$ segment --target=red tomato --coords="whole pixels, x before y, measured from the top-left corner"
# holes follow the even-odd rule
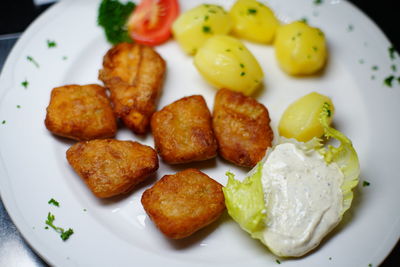
[[[171,28],[172,24],[179,14],[179,7],[178,0],[142,0],[140,4],[135,9],[128,21],[128,30],[131,37],[133,39],[138,43],[152,46],[160,44],[168,40],[171,35]]]

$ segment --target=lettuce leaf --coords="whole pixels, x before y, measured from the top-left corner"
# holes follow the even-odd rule
[[[242,182],[234,178],[234,174],[227,172],[228,180],[227,186],[223,187],[223,191],[228,212],[233,219],[239,224],[241,228],[251,234],[253,238],[262,238],[262,231],[265,227],[264,223],[266,214],[265,213],[264,193],[261,182],[263,162],[259,162]]]
[[[336,139],[341,143],[337,148],[329,144],[327,148],[323,146],[319,151],[324,157],[325,161],[328,163],[335,162],[339,167],[344,175],[344,180],[341,188],[343,195],[343,205],[342,214],[350,208],[353,197],[352,189],[356,187],[359,181],[360,167],[357,154],[351,142],[344,134],[329,126],[328,118],[331,116],[330,104],[324,103],[320,117],[320,122],[324,129],[324,136],[328,139],[332,137]]]
[[[257,164],[257,166],[253,168],[242,182],[234,178],[234,174],[227,172],[228,180],[227,184],[223,189],[226,204],[228,212],[233,219],[246,231],[255,239],[259,239],[265,244],[263,236],[263,230],[265,229],[267,216],[264,198],[264,194],[261,181],[263,165],[272,150],[268,150],[263,160]],[[292,139],[281,138],[279,143],[283,143],[287,142],[294,143],[305,152],[310,151],[317,151],[322,154],[327,164],[334,162],[338,165],[344,175],[344,180],[341,188],[343,195],[343,207],[341,217],[348,208],[349,210],[353,197],[352,189],[358,184],[360,168],[357,154],[352,145],[352,143],[344,134],[329,126],[328,118],[332,115],[329,103],[325,103],[320,116],[320,122],[324,129],[324,137],[328,139],[333,137],[339,141],[340,145],[336,147],[329,145],[323,147],[321,139],[315,138],[305,143]]]

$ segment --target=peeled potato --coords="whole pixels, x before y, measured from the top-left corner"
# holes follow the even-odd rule
[[[330,98],[315,92],[309,94],[302,97],[293,103],[287,108],[282,116],[278,126],[279,134],[287,138],[294,138],[302,142],[310,141],[314,137],[320,137],[325,133],[319,121],[321,111],[325,102],[331,106],[332,115],[329,119],[329,124],[331,123],[334,111],[334,107]]]
[[[173,24],[172,29],[174,37],[185,52],[189,54],[196,54],[197,50],[201,47],[206,40],[216,34],[227,34],[231,31],[232,21],[228,14],[221,6],[208,4],[203,4],[185,12],[186,13],[181,14]]]
[[[310,26],[303,22],[293,22],[293,23],[282,26],[278,28],[275,41],[275,53],[280,66],[286,73],[293,75],[307,75],[315,73],[323,68],[325,64],[327,56],[327,50],[325,37],[321,30]]]
[[[205,79],[212,85],[217,88],[224,88],[239,92],[241,92],[246,95],[250,95],[259,87],[262,82],[263,76],[263,72],[259,64],[256,59],[248,49],[244,46],[242,42],[235,38],[224,35],[219,35],[210,38],[199,50],[194,59],[194,64]]]
[[[265,43],[267,44],[272,42],[276,31],[279,25],[279,22],[275,16],[272,10],[263,4],[257,1],[253,0],[238,0],[231,9],[229,13],[233,20],[233,32],[237,37],[249,40],[254,42]]]

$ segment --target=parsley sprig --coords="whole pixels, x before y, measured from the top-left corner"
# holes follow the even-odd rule
[[[117,44],[123,42],[132,42],[127,30],[126,23],[130,15],[134,9],[136,5],[132,2],[127,2],[125,5],[117,0],[103,0],[100,5],[98,12],[97,20],[99,25],[104,28],[107,40],[112,44]]]
[[[65,241],[74,233],[73,230],[74,229],[69,228],[69,229],[65,231],[63,228],[55,226],[53,223],[55,219],[55,216],[50,212],[49,211],[47,218],[46,222],[45,220],[46,225],[50,226],[52,228],[57,232],[59,233],[62,240]]]
[[[53,204],[55,206],[59,207],[59,202],[57,201],[53,198],[51,198],[48,202],[48,204]]]

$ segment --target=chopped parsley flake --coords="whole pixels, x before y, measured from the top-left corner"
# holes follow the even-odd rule
[[[359,61],[359,64],[364,64],[366,62],[362,59],[359,59],[358,63]]]
[[[371,186],[369,185],[371,184],[367,181],[363,181],[363,187]]]
[[[16,105],[16,106],[19,110],[21,107],[20,105]]]
[[[378,66],[374,65],[373,67],[372,65],[372,70],[376,71],[380,68]]]
[[[55,206],[59,207],[59,202],[52,198],[48,201],[48,204],[53,204]]]
[[[373,266],[370,262],[370,264],[368,264],[368,267],[372,267]]]
[[[22,82],[21,83],[21,84],[26,90],[27,88],[29,84],[30,83],[26,80]]]
[[[314,46],[312,47],[315,52],[318,51],[318,47]]]
[[[392,87],[392,81],[393,81],[395,77],[392,75],[389,76],[384,79],[384,84],[389,87]]]
[[[389,55],[392,60],[396,59],[395,58],[396,51],[394,47],[392,46],[388,48]]]
[[[3,119],[2,124],[5,124],[6,122],[6,120],[4,120]]]
[[[278,264],[281,264],[280,260],[276,259],[276,263]]]
[[[239,50],[243,51],[243,48],[242,47],[238,47]]]
[[[316,5],[319,5],[323,3],[323,0],[315,0],[312,2]]]
[[[243,68],[244,68],[244,64],[240,63],[240,67]]]
[[[329,260],[332,260],[332,257],[329,257]]]
[[[88,209],[84,208],[83,211],[86,212],[87,210]]]
[[[204,18],[204,21],[208,21],[209,17],[207,14]]]
[[[299,21],[304,23],[307,24],[308,24],[308,19],[305,17],[304,17],[299,20]]]
[[[398,79],[397,80],[400,85],[400,76],[396,78]]]
[[[67,60],[69,58],[67,56],[63,56],[62,58],[63,60]]]
[[[242,72],[241,71],[240,76],[243,76],[247,73],[243,72]]]
[[[347,28],[348,33],[349,32],[352,32],[354,30],[354,26],[351,24],[349,24]]]
[[[211,27],[207,26],[203,26],[202,30],[203,30],[204,33],[211,33]]]
[[[46,222],[45,220],[46,225],[50,226],[52,228],[58,233],[59,233],[62,240],[65,241],[74,233],[73,230],[74,229],[69,228],[69,229],[65,231],[63,228],[55,226],[53,223],[55,219],[55,216],[49,212],[47,218]]]
[[[218,13],[217,12],[217,11],[213,9],[209,9],[208,12],[214,14]]]
[[[252,15],[256,15],[257,13],[257,9],[253,8],[249,8],[247,11],[247,14]]]
[[[40,67],[37,61],[31,56],[27,56],[27,60],[34,64],[35,66],[35,67],[39,68]]]
[[[397,70],[397,66],[393,64],[392,66],[391,64],[391,68],[393,72],[396,72]]]
[[[55,41],[47,40],[47,44],[48,48],[53,48],[57,46],[56,42]]]
[[[325,102],[324,101],[323,109],[326,110],[327,114],[328,119],[330,116],[331,118],[331,111],[329,103]]]
[[[376,76],[375,78],[375,75],[371,75],[371,80],[375,80]]]
[[[231,49],[227,49],[224,51],[228,52],[231,52]]]

